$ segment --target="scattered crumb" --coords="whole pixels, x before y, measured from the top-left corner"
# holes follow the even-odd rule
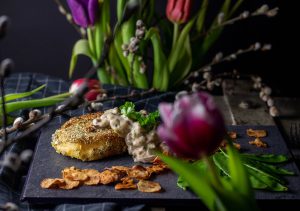
[[[237,133],[232,131],[228,131],[230,132],[227,132],[228,136],[232,139],[234,140],[237,139]]]
[[[255,140],[254,141],[250,141],[249,144],[254,145],[257,147],[262,148],[267,148],[268,147],[267,143],[263,142],[260,138],[255,138]]]
[[[233,143],[233,146],[238,150],[242,149],[241,148],[241,145],[236,143]]]
[[[265,130],[259,130],[247,129],[247,134],[249,137],[262,138],[267,136],[267,131]]]

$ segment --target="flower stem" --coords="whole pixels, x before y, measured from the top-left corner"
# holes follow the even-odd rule
[[[206,156],[205,157],[204,155],[203,160],[206,164],[208,167],[208,169],[212,177],[212,181],[213,185],[217,188],[222,187],[222,185],[220,181],[219,176],[217,172],[214,164],[211,158]]]
[[[179,33],[179,24],[178,23],[174,23],[173,39],[172,48],[172,50],[175,46],[178,39]]]
[[[92,54],[92,55],[96,61],[98,59],[97,57],[95,42],[95,41],[92,28],[87,28],[88,43],[89,43],[90,50]]]

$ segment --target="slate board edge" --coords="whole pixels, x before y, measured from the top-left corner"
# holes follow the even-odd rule
[[[20,197],[20,201],[27,201],[28,197],[25,196],[26,192],[26,186],[30,178],[29,175],[31,175],[31,174],[33,170],[33,164],[34,158],[35,158],[38,151],[37,148],[38,150],[40,138],[42,137],[43,133],[46,128],[44,127],[42,128],[37,141],[32,158],[29,169],[28,170],[24,185],[22,189],[22,191]]]

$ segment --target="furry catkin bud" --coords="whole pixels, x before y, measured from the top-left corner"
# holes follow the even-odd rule
[[[16,128],[17,128],[21,127],[24,121],[25,120],[21,117],[19,117],[15,119],[13,123],[13,127]]]

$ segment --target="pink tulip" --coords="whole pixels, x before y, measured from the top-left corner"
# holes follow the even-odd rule
[[[169,20],[175,23],[184,23],[188,21],[191,12],[191,8],[192,0],[168,0],[166,11],[166,14]]]
[[[159,126],[157,133],[162,140],[169,146],[171,150],[179,156],[184,156],[182,157],[197,159],[214,153],[219,146],[225,134],[225,124],[221,113],[217,108],[212,97],[209,94],[202,92],[189,95],[183,96],[173,104],[169,103],[162,103],[159,105],[159,109],[163,124]]]
[[[101,94],[101,89],[100,82],[98,80],[94,79],[89,79],[88,82],[88,87],[89,91],[85,94],[85,99],[88,101],[92,101],[96,100],[98,95]],[[78,79],[73,82],[70,88],[69,92],[73,94],[75,94],[79,87],[84,83],[85,79],[83,77],[82,79]]]

